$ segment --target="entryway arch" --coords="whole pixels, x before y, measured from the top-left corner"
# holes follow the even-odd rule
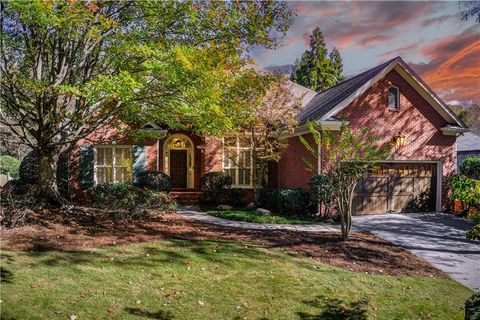
[[[172,188],[183,188],[194,189],[194,145],[191,139],[184,134],[176,133],[167,138],[163,146],[163,157],[164,171],[172,178]]]

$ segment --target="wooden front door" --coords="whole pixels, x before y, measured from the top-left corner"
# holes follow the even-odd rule
[[[353,203],[353,213],[357,215],[393,212],[432,211],[435,209],[436,178],[436,165],[428,163],[420,163],[416,164],[406,163],[386,163],[380,165],[372,174],[358,182],[355,192]]]
[[[187,188],[187,150],[170,150],[170,175],[172,182],[172,188]]]

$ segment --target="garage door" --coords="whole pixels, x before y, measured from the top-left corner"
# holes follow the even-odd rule
[[[361,180],[356,187],[353,204],[353,211],[354,215],[375,214],[393,212],[434,211],[435,207],[436,177],[436,164],[429,164],[385,163],[376,168],[369,176]]]

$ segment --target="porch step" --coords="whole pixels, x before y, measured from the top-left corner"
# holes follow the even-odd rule
[[[178,204],[185,205],[198,205],[200,202],[202,193],[197,191],[171,191],[170,194],[175,200]]]

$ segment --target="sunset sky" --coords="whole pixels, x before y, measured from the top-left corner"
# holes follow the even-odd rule
[[[251,54],[261,67],[290,64],[306,50],[311,32],[318,25],[324,33],[329,49],[336,47],[340,50],[344,64],[344,74],[348,77],[400,55],[447,103],[461,103],[465,104],[480,103],[480,24],[472,17],[466,21],[461,20],[459,4],[457,1],[447,2],[327,2],[308,1],[310,2],[289,2],[289,6],[297,12],[297,16],[281,46],[275,50],[255,49]]]

